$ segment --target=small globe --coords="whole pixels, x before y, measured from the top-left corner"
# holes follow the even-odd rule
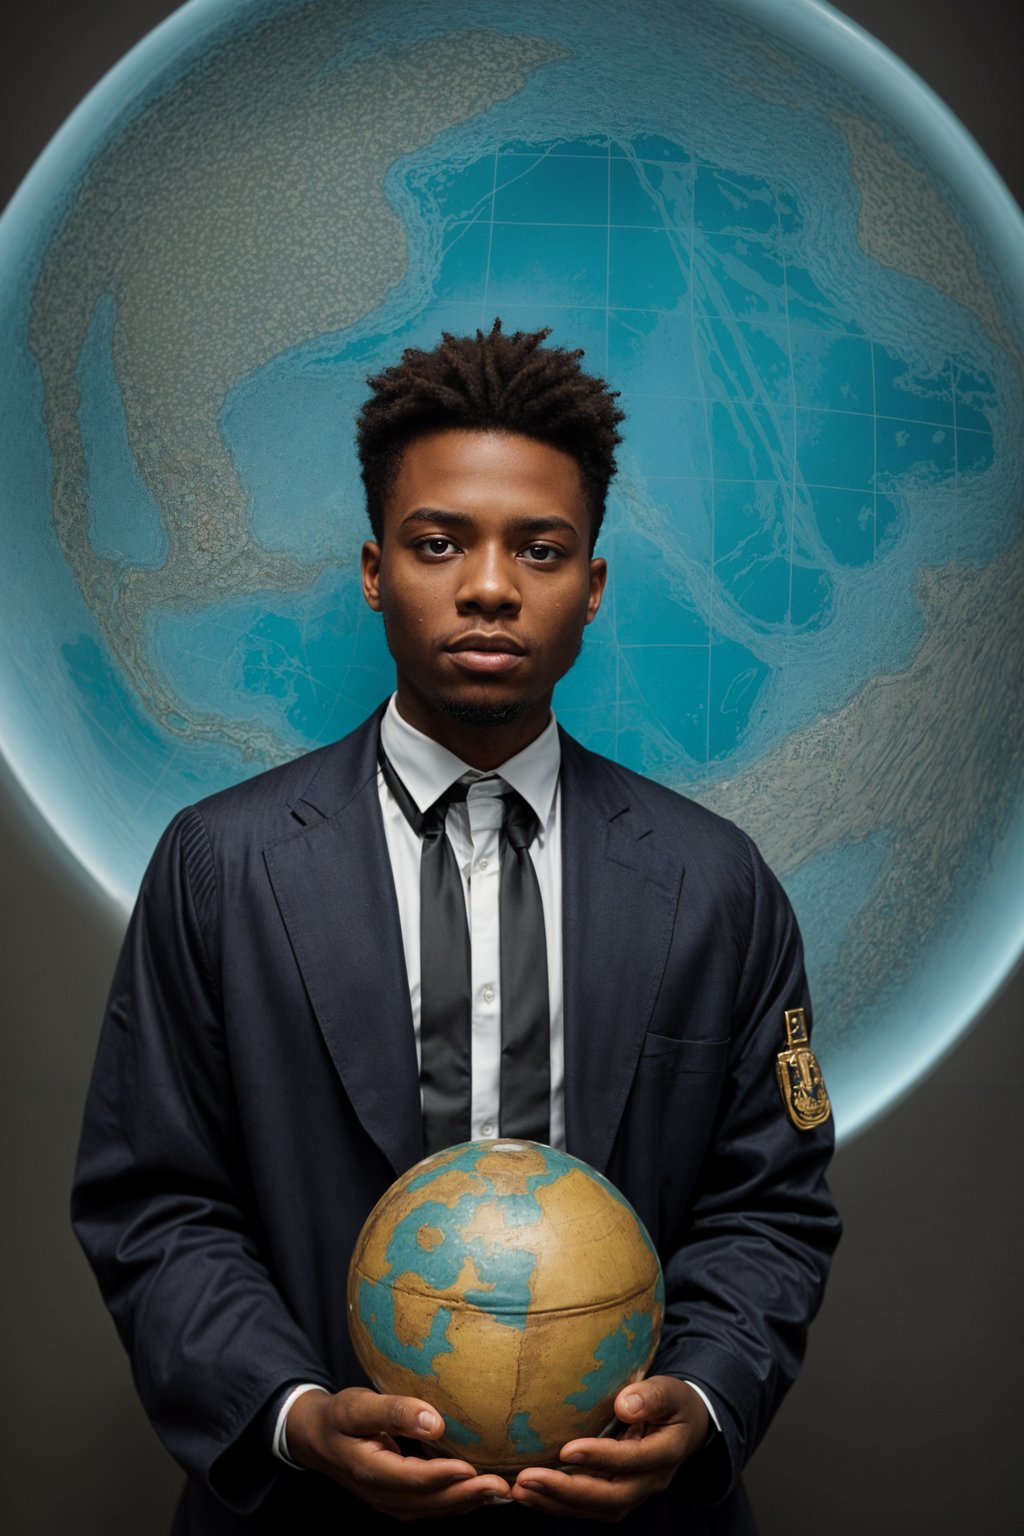
[[[645,1376],[658,1344],[664,1308],[664,1288],[659,1258],[643,1225],[623,1196],[588,1164],[549,1146],[508,1139],[476,1141],[446,1149],[417,1164],[394,1183],[371,1212],[355,1245],[348,1276],[348,1312],[354,1346],[368,1377],[380,1391],[426,1399],[445,1417],[445,1435],[431,1448],[470,1461],[478,1470],[513,1475],[524,1466],[557,1464],[561,1447],[571,1438],[600,1434],[614,1417],[612,1405],[620,1388]]]

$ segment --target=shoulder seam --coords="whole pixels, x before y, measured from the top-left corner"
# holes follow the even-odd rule
[[[193,805],[182,811],[181,844],[186,876],[197,921],[197,930],[208,980],[219,994],[220,990],[216,972],[212,964],[207,936],[208,930],[216,928],[219,902],[213,853],[206,824],[198,808]]]
[[[757,914],[758,898],[758,878],[753,856],[753,841],[741,828],[737,828],[749,877],[751,894],[749,923],[744,946],[742,965],[736,988],[737,996],[741,993],[745,981],[750,960],[751,948]]]

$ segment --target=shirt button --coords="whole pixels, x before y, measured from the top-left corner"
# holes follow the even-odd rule
[[[487,1003],[493,1003],[495,996],[495,991],[493,987],[488,985],[484,987],[482,994],[483,1000]]]
[[[484,1122],[481,1126],[481,1132],[484,1137],[488,1137],[492,1136],[494,1129],[493,1123],[489,1122]]]
[[[478,868],[481,870],[487,870],[489,863],[489,859],[486,857],[481,857],[478,862]]]

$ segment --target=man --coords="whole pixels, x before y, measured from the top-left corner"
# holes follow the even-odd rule
[[[541,333],[508,335],[494,330],[414,351],[374,380],[358,433],[373,539],[362,549],[363,594],[383,619],[398,678],[394,698],[350,737],[181,812],[163,837],[144,880],[112,990],[86,1116],[73,1207],[75,1224],[132,1358],[140,1394],[163,1440],[190,1474],[178,1532],[290,1531],[298,1520],[375,1511],[377,1520],[460,1516],[462,1530],[576,1529],[623,1518],[635,1531],[750,1532],[754,1527],[738,1475],[797,1370],[839,1228],[823,1176],[832,1141],[824,1091],[803,1051],[802,1110],[778,1061],[809,1010],[797,925],[782,891],[742,832],[685,799],[586,751],[555,727],[550,701],[603,597],[606,563],[593,555],[622,418],[607,387]],[[364,1218],[393,1178],[432,1148],[500,1131],[559,1144],[606,1172],[637,1208],[663,1258],[667,1295],[664,1334],[650,1377],[617,1397],[618,1436],[569,1442],[559,1468],[528,1469],[510,1484],[461,1460],[417,1454],[444,1429],[430,1401],[382,1397],[365,1386],[348,1338],[343,1303],[347,1261]]]

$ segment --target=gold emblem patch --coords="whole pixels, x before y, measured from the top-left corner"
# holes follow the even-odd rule
[[[810,1129],[827,1122],[831,1112],[830,1102],[818,1062],[810,1048],[804,1008],[787,1009],[784,1016],[787,1034],[787,1048],[778,1053],[776,1067],[779,1084],[785,1106],[794,1124],[800,1129]]]

